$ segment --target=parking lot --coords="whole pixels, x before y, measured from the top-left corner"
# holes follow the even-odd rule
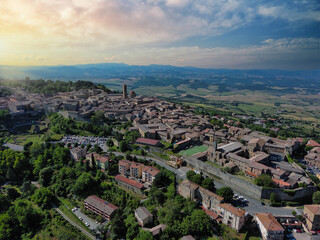
[[[89,145],[90,144],[93,146],[97,144],[98,145],[101,147],[107,146],[105,144],[108,138],[98,137],[79,136],[72,136],[68,135],[70,136],[65,136],[59,141],[62,142],[66,145],[69,144],[67,143],[73,144],[77,143],[79,146],[83,144],[85,146]]]
[[[85,223],[87,227],[91,230],[95,230],[100,226],[100,224],[96,222],[92,219],[88,217],[82,212],[81,211],[78,207],[75,211],[74,209],[73,212],[83,223]],[[108,222],[105,222],[101,224],[102,225],[104,225]]]

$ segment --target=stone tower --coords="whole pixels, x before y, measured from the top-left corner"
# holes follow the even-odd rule
[[[128,98],[127,90],[127,86],[125,83],[123,86],[123,98]]]

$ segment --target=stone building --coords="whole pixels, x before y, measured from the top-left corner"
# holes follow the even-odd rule
[[[137,220],[140,226],[142,226],[151,225],[153,222],[153,215],[149,212],[147,208],[143,207],[139,207],[139,208],[135,210],[135,217]]]
[[[311,231],[316,231],[320,230],[320,205],[305,205],[303,214],[304,214],[306,221],[306,227]]]
[[[283,240],[284,236],[284,229],[281,225],[274,217],[271,213],[257,213],[255,217],[261,236],[262,236],[263,240]]]
[[[221,203],[223,204],[219,204],[219,212],[218,214],[222,216],[223,222],[223,223],[239,232],[244,225],[246,221],[247,214],[246,211],[243,210],[235,207],[230,204],[226,203]]]

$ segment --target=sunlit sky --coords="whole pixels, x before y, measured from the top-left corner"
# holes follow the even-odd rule
[[[314,0],[193,0],[0,0],[0,65],[65,65],[110,62],[145,65],[152,64],[169,64],[179,66],[191,66],[217,68],[262,69],[320,69],[320,0]]]

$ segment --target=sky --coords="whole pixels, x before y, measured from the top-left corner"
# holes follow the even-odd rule
[[[0,65],[69,65],[93,63],[125,63],[135,65],[164,64],[179,66],[192,66],[208,68],[315,70],[320,68],[320,0],[129,0],[0,0]]]

